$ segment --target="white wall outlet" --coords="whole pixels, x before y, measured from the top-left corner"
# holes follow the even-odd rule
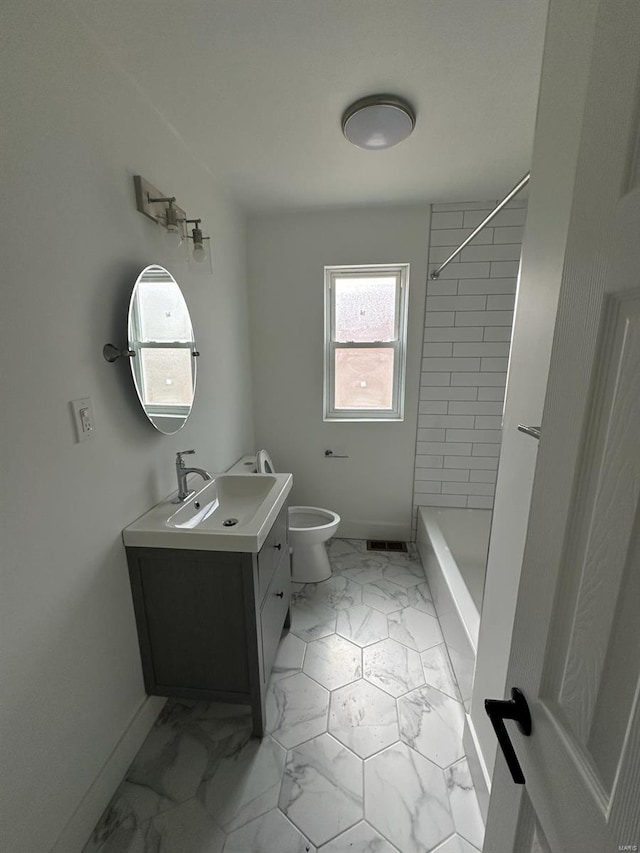
[[[95,419],[91,399],[88,397],[72,401],[71,404],[76,431],[77,442],[81,442],[90,438],[95,434]]]

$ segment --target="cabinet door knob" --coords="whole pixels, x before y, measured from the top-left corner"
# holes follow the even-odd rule
[[[283,598],[284,594],[284,592],[282,591],[274,594],[277,595],[275,596],[282,598]]]
[[[281,550],[282,546],[282,544],[280,543],[274,545],[274,548],[278,550]]]

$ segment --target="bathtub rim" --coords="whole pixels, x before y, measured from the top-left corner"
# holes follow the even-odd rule
[[[477,654],[478,639],[480,623],[480,613],[469,591],[456,561],[438,522],[438,515],[443,512],[470,513],[485,512],[489,511],[467,508],[418,507],[418,516],[422,521],[422,525],[418,524],[418,540],[423,526],[440,568],[442,574],[458,613],[462,626],[473,649],[474,654]]]

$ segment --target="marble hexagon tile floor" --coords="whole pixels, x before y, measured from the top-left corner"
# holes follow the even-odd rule
[[[294,585],[291,632],[281,642],[267,697],[267,735],[262,741],[252,738],[249,708],[183,700],[169,700],[82,853],[432,853],[475,853],[482,848],[483,826],[462,744],[464,712],[419,558],[411,545],[409,554],[366,552],[364,540],[333,539],[328,546],[334,576],[321,584]]]

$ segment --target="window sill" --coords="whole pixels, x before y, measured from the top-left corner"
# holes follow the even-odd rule
[[[323,417],[323,422],[342,423],[364,422],[371,423],[395,423],[404,422],[404,416],[391,416],[387,417],[373,416],[364,416],[360,417],[350,416],[332,416],[328,415]]]

